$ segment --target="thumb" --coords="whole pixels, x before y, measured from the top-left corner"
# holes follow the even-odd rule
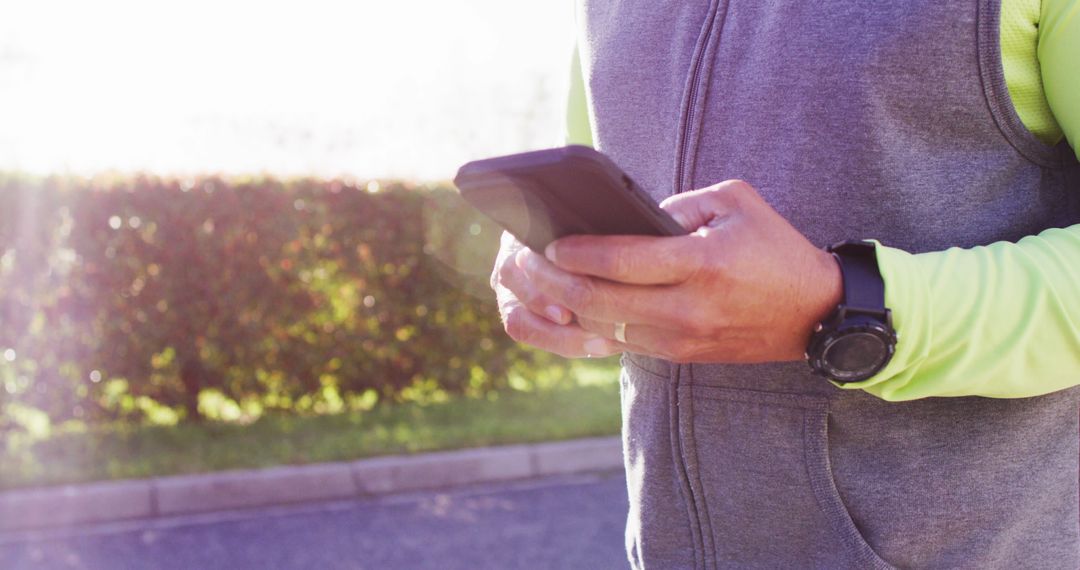
[[[729,214],[737,207],[735,203],[736,198],[731,188],[733,184],[729,181],[705,188],[679,194],[669,197],[660,203],[660,207],[673,217],[686,231],[692,232],[706,225],[715,225]]]

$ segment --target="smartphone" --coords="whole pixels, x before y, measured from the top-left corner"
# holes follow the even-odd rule
[[[589,147],[575,145],[491,158],[467,163],[459,169],[454,182],[464,199],[532,249],[541,254],[549,243],[564,236],[577,234],[676,236],[688,233],[605,155]]]

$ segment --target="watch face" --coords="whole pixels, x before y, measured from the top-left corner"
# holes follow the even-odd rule
[[[852,331],[834,338],[825,349],[822,359],[829,369],[830,374],[838,381],[849,381],[868,378],[878,371],[888,358],[889,350],[885,340],[874,331]]]

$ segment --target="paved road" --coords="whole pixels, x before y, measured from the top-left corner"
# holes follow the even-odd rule
[[[622,532],[627,505],[625,482],[621,474],[565,477],[393,496],[374,499],[110,524],[89,528],[0,534],[0,568],[7,569],[280,569],[539,569],[589,569],[626,568]]]

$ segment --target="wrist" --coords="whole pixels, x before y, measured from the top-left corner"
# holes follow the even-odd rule
[[[802,273],[803,277],[787,313],[789,318],[785,322],[781,333],[774,337],[783,344],[775,348],[774,356],[776,360],[791,361],[804,360],[806,347],[817,325],[836,309],[843,299],[843,281],[839,265],[831,254],[824,250],[815,250]]]
[[[806,345],[818,324],[825,320],[843,301],[844,289],[842,272],[839,263],[833,254],[823,249],[819,249],[815,258],[815,269],[812,286],[804,297],[806,301],[804,313],[806,317],[799,330],[802,334],[800,351],[805,350]]]

